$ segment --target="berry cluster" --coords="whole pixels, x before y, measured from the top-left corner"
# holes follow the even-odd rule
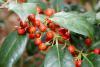
[[[20,35],[24,35],[24,34],[28,33],[28,37],[31,39],[34,39],[34,43],[39,46],[37,47],[41,50],[46,50],[48,46],[53,44],[54,46],[55,42],[55,39],[58,39],[58,43],[61,44],[65,44],[63,45],[68,47],[68,49],[72,55],[76,57],[76,53],[77,55],[80,53],[81,52],[77,50],[75,46],[73,45],[66,45],[66,41],[70,43],[71,43],[71,35],[69,30],[59,26],[59,25],[54,23],[53,21],[49,20],[49,17],[53,15],[55,12],[55,10],[50,8],[46,9],[48,10],[43,11],[41,7],[39,6],[38,5],[37,9],[36,9],[39,14],[44,14],[48,17],[46,19],[45,17],[45,22],[41,22],[40,20],[35,18],[35,14],[32,14],[28,16],[28,21],[23,23],[24,22],[20,21],[20,27],[16,30],[18,30],[18,34]],[[89,38],[86,38],[84,42],[87,46],[91,46],[92,42],[91,38],[87,37]],[[77,58],[79,59],[75,59],[75,61],[76,67],[80,67],[82,62],[81,58]],[[97,48],[92,51],[96,54],[100,54],[100,49],[98,48]],[[45,38],[45,42],[43,42],[41,38],[44,34],[45,33],[46,33],[45,36],[46,36]],[[78,52],[78,54],[77,54],[77,52]]]

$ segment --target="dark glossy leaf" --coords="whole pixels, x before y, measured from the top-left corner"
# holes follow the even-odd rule
[[[90,54],[88,57],[88,58],[84,56],[84,59],[82,63],[82,67],[100,67],[100,55]]]
[[[18,4],[14,3],[10,3],[9,5],[8,3],[8,8],[13,11],[17,14],[18,14],[18,16],[22,19],[20,20],[25,21],[27,18],[29,14],[36,13],[36,3],[26,3],[20,4],[16,3]]]
[[[75,67],[73,58],[69,51],[65,48],[65,50],[63,49],[62,48],[60,44],[57,48],[57,46],[53,46],[48,52],[45,59],[44,66],[45,67]]]
[[[67,12],[68,13],[64,12],[60,12],[55,14],[51,17],[51,20],[55,21],[54,22],[67,29],[69,29],[69,30],[74,32],[77,33],[87,36],[93,37],[93,32],[94,34],[92,25],[87,22],[86,19],[85,19],[77,13]]]
[[[2,47],[0,49],[0,67],[12,67],[12,66],[19,58],[22,54],[26,46],[28,40],[26,36],[27,35],[20,36],[16,33],[18,32],[13,32],[9,34],[8,37],[7,37],[2,45]]]
[[[100,41],[97,42],[93,44],[92,45],[90,48],[91,49],[100,48]]]

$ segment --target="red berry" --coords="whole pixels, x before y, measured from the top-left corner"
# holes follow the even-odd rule
[[[39,27],[39,28],[41,32],[45,32],[47,28],[46,27],[45,25],[41,24]]]
[[[46,14],[44,15],[51,16],[55,13],[55,10],[51,8],[49,8],[43,12]]]
[[[24,35],[25,33],[25,29],[21,28],[17,28],[19,29],[17,30],[19,35]]]
[[[35,23],[34,21],[35,26],[40,26],[40,22],[41,24],[40,20],[35,20]]]
[[[35,20],[35,15],[34,14],[30,14],[28,17],[28,20],[32,22],[36,21]]]
[[[27,29],[29,33],[34,33],[36,31],[36,27],[32,26],[31,27],[27,27],[29,28]]]
[[[25,0],[18,0],[19,3],[23,3],[27,1]]]
[[[64,36],[67,38],[65,39],[69,39],[70,37],[70,33],[66,32]]]
[[[36,40],[35,38],[35,44],[38,45],[42,43],[41,39],[37,38]]]
[[[46,45],[43,43],[42,42],[39,46],[40,51],[41,50],[45,50],[46,49]]]
[[[76,67],[81,67],[82,61],[83,60],[75,60],[75,63]]]
[[[28,27],[28,22],[24,22],[24,24],[21,20],[20,25],[23,29],[24,28]]]
[[[40,33],[36,33],[35,36],[36,38],[40,38],[41,34]]]
[[[52,30],[56,29],[55,28],[55,24],[51,22],[52,23],[49,23],[48,27]]]
[[[71,52],[69,53],[74,53],[75,51],[75,47],[72,45],[71,44],[68,48],[68,50]]]
[[[89,46],[93,43],[92,42],[91,38],[86,38],[85,40],[85,44],[88,46]]]
[[[48,24],[52,22],[52,21],[47,18],[46,19],[46,20]]]
[[[37,6],[36,9],[38,13],[42,13],[42,8],[39,6]]]
[[[68,32],[68,30],[64,28],[60,28],[58,31],[60,35],[65,35],[66,32]]]
[[[34,39],[34,34],[29,34],[29,38],[32,39]]]
[[[47,42],[51,40],[51,39],[46,37],[45,41]]]
[[[92,51],[96,54],[100,54],[100,48],[97,48]]]
[[[48,39],[52,39],[54,36],[53,32],[49,31],[51,32],[47,32],[46,35],[46,36]]]

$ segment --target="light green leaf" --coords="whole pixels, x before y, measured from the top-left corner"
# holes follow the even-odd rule
[[[84,56],[84,59],[82,63],[82,67],[100,67],[100,55],[90,54],[88,57]]]
[[[51,7],[55,9],[57,12],[62,10],[62,6],[64,2],[62,1],[64,0],[50,0]]]
[[[87,21],[92,24],[95,24],[96,18],[96,13],[93,11],[88,11],[90,12],[82,13],[82,15],[85,19],[86,18]]]
[[[26,35],[20,36],[16,33],[18,32],[13,32],[9,34],[8,37],[7,37],[2,45],[2,47],[0,49],[0,67],[12,67],[15,62],[19,59],[23,52],[26,46],[28,40]]]
[[[57,46],[53,46],[48,52],[45,59],[44,63],[44,67],[75,67],[73,58],[69,51],[65,48],[66,49],[62,49],[61,45],[60,44],[57,48]]]
[[[7,7],[11,10],[15,12],[17,15],[18,13],[18,15],[21,19],[23,22],[27,19],[28,15],[34,13],[35,15],[36,11],[36,3],[25,3],[21,4],[15,3],[9,3]]]
[[[77,13],[67,12],[69,13],[64,12],[61,12],[54,14],[50,19],[56,23],[60,25],[60,26],[70,30],[70,31],[74,31],[73,32],[81,34],[87,36],[93,37],[93,29],[92,25],[87,22],[86,19],[85,19]]]
[[[38,19],[42,22],[44,22],[46,20],[46,16],[41,14],[37,14],[36,17],[36,19]]]

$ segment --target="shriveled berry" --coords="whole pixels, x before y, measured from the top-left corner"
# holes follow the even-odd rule
[[[41,39],[37,38],[35,40],[35,44],[38,45],[40,45],[42,43]]]
[[[91,38],[86,38],[85,40],[85,44],[88,46],[89,46],[93,43],[92,42]]]
[[[70,50],[70,53],[74,53],[76,48],[72,45],[68,46],[68,48],[69,52]]]
[[[92,51],[96,54],[100,54],[100,48],[97,48]]]
[[[46,33],[46,37],[49,39],[51,39],[55,36],[54,35],[52,31],[50,31]]]
[[[45,25],[41,24],[39,27],[39,28],[41,32],[45,32],[47,28]]]
[[[43,43],[42,42],[39,46],[40,51],[41,50],[45,50],[46,49],[46,45]]]
[[[19,29],[17,30],[19,35],[24,35],[25,33],[25,29],[21,28],[17,28]]]
[[[36,27],[32,26],[31,27],[27,27],[29,28],[27,29],[29,33],[34,33],[36,31]]]

